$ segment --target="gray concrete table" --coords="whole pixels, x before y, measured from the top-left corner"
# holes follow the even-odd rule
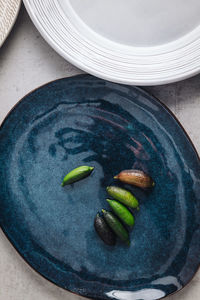
[[[8,39],[0,50],[0,123],[9,111],[18,100],[32,90],[43,84],[58,78],[79,74],[82,72],[67,62],[51,49],[36,30],[29,18],[23,6],[18,19],[11,34]],[[17,253],[0,230],[0,300],[69,300],[84,299],[59,288],[47,281],[30,268]],[[200,140],[199,136],[200,122],[200,75],[191,79],[178,83],[162,86],[145,88],[166,104],[175,114],[185,128],[192,140],[198,152],[200,152]],[[170,300],[200,300],[200,270],[190,284],[180,292],[167,298]]]

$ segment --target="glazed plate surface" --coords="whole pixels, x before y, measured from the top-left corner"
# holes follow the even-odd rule
[[[185,132],[169,111],[151,96],[140,89],[111,83],[86,75],[82,75],[52,82],[32,92],[19,102],[6,118],[0,129],[0,225],[12,244],[30,265],[42,275],[59,286],[89,298],[129,300],[156,300],[181,289],[191,280],[198,268],[200,259],[200,191],[199,187],[200,167],[198,156]],[[157,184],[152,191],[146,192],[136,188],[130,188],[140,201],[140,211],[135,214],[135,226],[131,233],[131,246],[127,247],[119,243],[114,247],[105,246],[95,233],[93,223],[96,212],[108,207],[106,203],[106,186],[113,184],[113,176],[122,170],[132,168],[141,169],[151,174]],[[91,176],[70,186],[61,187],[61,182],[66,173],[79,165],[88,165],[96,167]]]

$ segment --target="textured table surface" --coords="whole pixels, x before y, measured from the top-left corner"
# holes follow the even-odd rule
[[[59,78],[83,73],[67,62],[52,50],[39,34],[30,20],[24,8],[22,7],[19,17],[12,32],[2,48],[0,50],[0,123],[16,102],[30,91],[47,82]],[[40,276],[27,265],[10,244],[2,232],[0,232],[0,300],[73,300],[84,299],[61,289],[55,286]],[[199,136],[200,122],[200,75],[182,82],[163,86],[146,88],[149,92],[157,97],[163,102],[172,110],[184,127],[192,140],[198,152],[200,153],[200,140]],[[200,300],[200,270],[189,285],[178,293],[167,298],[170,300]]]

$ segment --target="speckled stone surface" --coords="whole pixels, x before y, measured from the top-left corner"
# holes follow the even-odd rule
[[[40,36],[30,21],[24,10],[22,10],[17,23],[12,33],[0,52],[0,117],[2,121],[6,114],[19,99],[34,88],[51,80],[80,73],[80,71],[66,62],[53,51]],[[1,232],[0,239],[0,300],[20,300],[53,299],[57,300],[66,299],[75,299],[82,298],[71,294],[55,286],[44,279],[34,272],[19,256]],[[183,82],[160,87],[148,87],[147,90],[161,99],[176,115],[183,125],[193,141],[198,151],[200,151],[199,129],[200,127],[200,98],[199,94],[200,90],[200,75]],[[171,300],[200,300],[200,276],[199,272],[187,287],[177,294],[168,298]]]

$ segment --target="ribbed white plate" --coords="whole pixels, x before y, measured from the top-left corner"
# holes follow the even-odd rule
[[[8,35],[14,24],[20,8],[21,0],[0,0],[0,48]]]
[[[45,0],[24,0],[25,5],[33,21],[43,36],[56,51],[76,66],[96,76],[120,83],[140,85],[151,85],[162,84],[180,80],[196,74],[200,71],[200,0],[170,0],[166,1],[156,0]]]

